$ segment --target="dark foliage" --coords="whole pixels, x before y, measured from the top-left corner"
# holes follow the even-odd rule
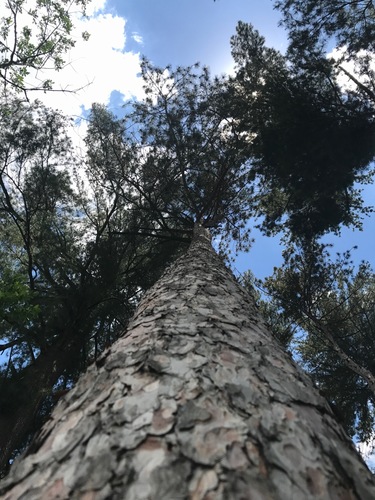
[[[338,85],[332,68],[327,62],[324,72],[302,72],[276,51],[265,46],[264,39],[253,27],[244,23],[239,23],[236,36],[232,37],[232,50],[237,69],[237,77],[233,80],[230,98],[240,131],[248,136],[249,148],[253,157],[253,168],[258,180],[258,203],[259,213],[264,216],[263,228],[269,232],[288,229],[295,235],[310,238],[329,230],[337,230],[341,224],[359,226],[361,215],[367,213],[362,203],[360,192],[354,185],[370,181],[369,165],[375,154],[375,126],[372,108],[354,95],[346,94]]]
[[[297,354],[321,391],[334,406],[337,413],[351,436],[356,435],[362,441],[372,441],[374,437],[373,431],[375,419],[374,405],[375,401],[375,345],[374,341],[375,323],[375,276],[368,264],[364,263],[355,272],[348,253],[332,261],[325,245],[313,243],[299,247],[290,247],[286,253],[286,262],[282,268],[275,270],[274,275],[265,281],[265,286],[275,305],[281,309],[283,317],[287,317],[297,327],[297,334],[294,339]]]

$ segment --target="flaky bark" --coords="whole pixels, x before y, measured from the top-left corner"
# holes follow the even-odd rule
[[[185,256],[179,259],[144,297],[127,332],[79,381],[74,389],[62,399],[26,457],[16,464],[0,490],[4,499],[61,499],[66,498],[143,500],[212,499],[302,500],[311,499],[375,499],[374,480],[325,401],[268,332],[252,301],[237,283],[210,247],[208,234],[202,229]]]

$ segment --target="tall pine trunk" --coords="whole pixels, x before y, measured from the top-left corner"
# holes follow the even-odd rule
[[[306,376],[274,340],[261,319],[252,300],[235,281],[211,247],[207,231],[198,227],[188,253],[178,260],[144,297],[126,334],[117,342],[82,376],[73,390],[61,400],[29,451],[13,468],[9,477],[4,480],[0,492],[5,499],[97,499],[154,500],[203,499],[304,500],[312,498],[327,499],[375,499],[374,479],[323,399]]]

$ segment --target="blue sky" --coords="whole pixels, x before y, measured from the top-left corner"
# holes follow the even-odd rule
[[[87,113],[93,101],[107,104],[113,112],[120,112],[123,101],[132,97],[142,97],[141,82],[139,75],[140,56],[144,55],[156,65],[189,65],[198,61],[210,67],[213,75],[230,71],[232,67],[229,42],[239,20],[251,23],[264,35],[268,44],[284,52],[287,44],[286,34],[278,25],[280,17],[278,12],[273,10],[273,0],[176,0],[92,0],[89,9],[89,19],[77,21],[77,45],[68,57],[68,65],[58,76],[58,82],[62,87],[76,88],[85,87],[75,95],[45,95],[44,100],[53,107],[57,105],[67,113],[76,116]],[[278,238],[266,238],[254,231],[255,243],[249,254],[242,254],[236,259],[235,267],[240,273],[250,269],[260,278],[271,274],[274,266],[281,264],[281,247]],[[374,244],[375,217],[365,219],[363,232],[344,229],[340,238],[329,236],[325,240],[335,243],[335,251],[344,251],[358,244],[354,255],[357,261],[364,259],[374,263],[372,248]],[[368,205],[374,203],[375,187],[370,185],[365,192],[365,200]],[[85,30],[91,34],[90,41],[82,43],[79,33]],[[78,134],[84,135],[84,125]]]
[[[229,40],[234,33],[236,25],[239,20],[250,22],[260,29],[270,43],[281,48],[285,45],[285,34],[278,26],[279,14],[273,10],[271,0],[198,0],[129,0],[122,2],[114,0],[109,0],[107,5],[128,20],[127,31],[138,33],[143,39],[143,53],[156,64],[188,65],[199,61],[209,66],[214,73],[224,72],[231,67],[232,62],[230,53]],[[130,44],[128,48],[137,50],[136,46]]]

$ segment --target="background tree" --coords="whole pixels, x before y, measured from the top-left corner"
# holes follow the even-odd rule
[[[374,38],[374,23],[375,7],[373,1],[361,0],[355,0],[348,2],[341,0],[323,0],[317,3],[312,0],[279,0],[274,3],[283,15],[283,24],[288,28],[292,47],[296,46],[302,49],[312,48],[326,50],[328,43],[333,42],[338,48],[345,48],[348,57],[356,56],[362,50],[371,52],[375,51]]]
[[[265,47],[265,39],[250,25],[239,22],[237,33],[232,39],[232,52],[236,65],[236,74],[229,91],[229,102],[241,133],[247,135],[253,162],[253,171],[257,178],[257,193],[258,213],[263,216],[262,226],[267,231],[287,230],[299,237],[311,238],[328,230],[337,230],[340,225],[359,225],[361,216],[368,212],[362,201],[358,184],[369,182],[372,177],[370,163],[374,156],[374,118],[372,104],[364,101],[355,94],[348,93],[339,86],[333,68],[327,63],[325,72],[302,71],[276,50]]]
[[[348,2],[341,0],[324,0],[317,2],[310,0],[276,0],[275,5],[283,15],[282,23],[288,31],[290,43],[288,50],[289,56],[300,69],[309,73],[326,72],[328,67],[332,68],[339,74],[348,78],[351,84],[352,92],[365,101],[370,101],[373,107],[375,102],[373,60],[374,53],[375,15],[375,7],[373,1],[363,0],[355,0]],[[336,53],[327,60],[327,52],[331,52],[334,47]]]
[[[0,330],[3,341],[0,347],[7,357],[1,376],[0,406],[1,410],[0,440],[2,467],[6,467],[10,457],[20,449],[49,412],[61,393],[71,386],[84,368],[108,345],[114,341],[126,325],[142,292],[156,280],[161,269],[178,248],[178,244],[157,244],[145,236],[139,237],[132,230],[138,222],[135,208],[130,209],[116,191],[107,192],[90,173],[94,170],[100,172],[101,164],[89,162],[86,169],[81,165],[85,183],[77,188],[72,184],[73,151],[66,133],[66,122],[60,115],[37,104],[27,105],[9,101],[2,108],[2,114],[0,238],[1,252],[4,258],[0,272],[1,294]]]
[[[72,16],[80,10],[83,14],[89,0],[63,0],[56,2],[49,0],[37,0],[31,3],[26,0],[6,0],[0,23],[0,78],[2,82],[2,90],[14,90],[26,93],[33,90],[53,90],[53,82],[50,78],[35,82],[35,72],[45,69],[61,70],[64,65],[64,54],[75,45],[75,41],[72,36]],[[82,33],[83,38],[88,38],[88,33]],[[33,77],[29,82],[28,78],[33,72]]]
[[[233,80],[231,104],[242,133],[249,134],[249,143],[254,155],[254,169],[259,180],[257,191],[262,226],[267,232],[286,231],[300,250],[285,254],[286,262],[266,283],[273,302],[262,304],[263,313],[280,339],[297,349],[299,359],[312,374],[317,384],[340,413],[347,430],[351,435],[368,442],[373,438],[373,381],[371,323],[371,272],[363,265],[356,276],[345,259],[332,264],[317,238],[328,230],[338,231],[342,224],[361,227],[361,218],[372,211],[372,207],[364,207],[360,193],[361,185],[372,181],[373,171],[371,163],[374,155],[374,102],[371,94],[372,78],[366,63],[354,50],[356,36],[358,45],[363,32],[352,33],[353,46],[350,52],[343,52],[341,62],[326,59],[327,32],[331,37],[338,25],[325,32],[313,28],[329,20],[328,11],[334,16],[342,8],[355,17],[358,2],[352,2],[346,7],[340,2],[279,2],[284,4],[287,26],[290,30],[291,46],[286,56],[266,47],[264,40],[250,25],[239,23],[236,36],[232,37],[232,49],[238,72]],[[360,82],[348,74],[355,86],[350,91],[339,82],[340,64],[347,60],[356,61]],[[372,50],[363,40],[363,49]],[[301,328],[307,333],[302,342]]]
[[[374,436],[374,401],[375,395],[374,346],[374,274],[367,263],[362,263],[356,273],[348,252],[334,261],[330,259],[326,245],[316,243],[288,250],[285,254],[286,260],[284,265],[275,271],[273,276],[265,280],[265,286],[275,305],[282,309],[282,317],[287,317],[298,329],[294,341],[294,347],[305,368],[312,376],[315,383],[335,408],[348,433],[361,441],[372,443]]]

